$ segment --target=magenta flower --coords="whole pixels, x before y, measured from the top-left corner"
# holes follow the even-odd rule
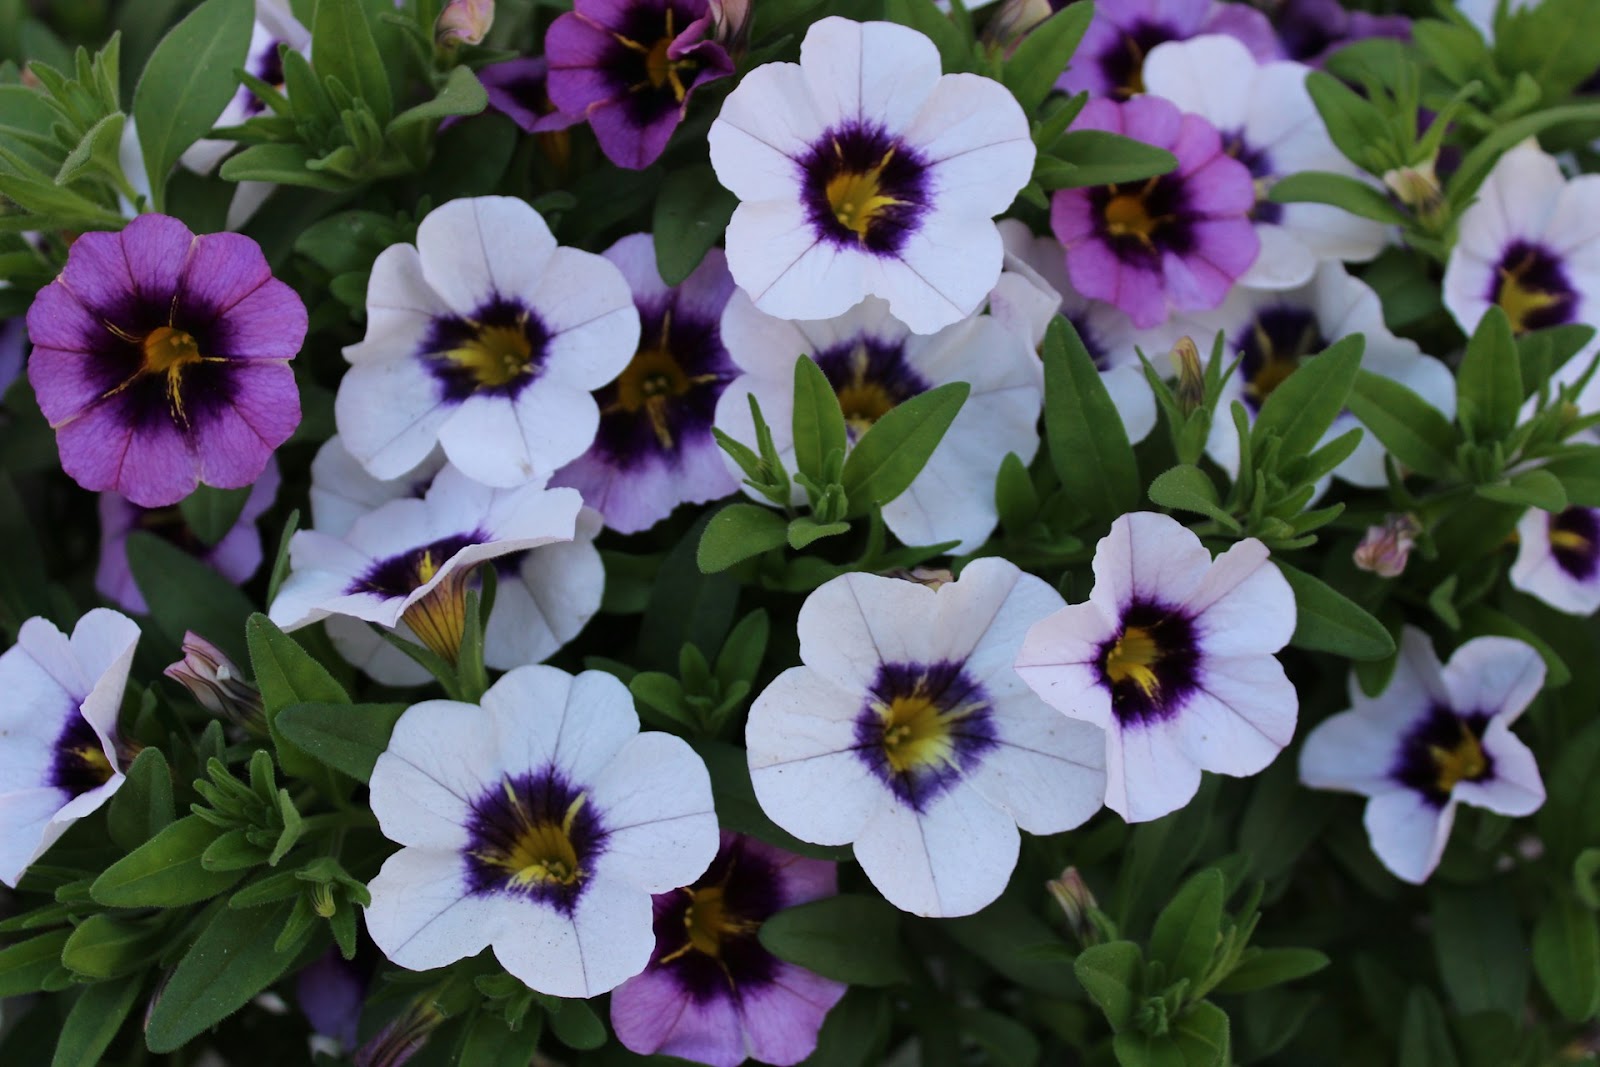
[[[1091,95],[1127,99],[1144,91],[1142,72],[1145,58],[1158,44],[1188,39],[1205,34],[1220,34],[1238,38],[1259,62],[1282,58],[1283,53],[1271,22],[1263,13],[1243,3],[1222,3],[1211,0],[1111,0],[1097,5],[1094,16],[1068,68],[1056,85],[1069,94],[1087,90]]]
[[[86,233],[74,242],[62,275],[39,292],[26,317],[34,348],[27,372],[44,415],[56,431],[63,469],[87,490],[114,490],[142,507],[161,507],[181,501],[200,482],[225,489],[250,485],[260,476],[275,448],[288,438],[300,421],[300,397],[288,361],[297,354],[308,325],[304,305],[291,288],[274,278],[257,243],[234,232],[195,237],[178,219],[145,214],[120,233]]]
[[[1067,270],[1073,286],[1085,297],[1110,303],[1125,311],[1140,330],[1158,326],[1173,311],[1201,311],[1219,307],[1236,279],[1253,264],[1261,247],[1249,214],[1257,197],[1249,168],[1226,153],[1219,132],[1202,117],[1181,113],[1174,104],[1157,97],[1140,97],[1121,104],[1102,99],[1090,100],[1075,123],[1076,128],[1105,130],[1169,150],[1178,158],[1177,170],[1142,182],[1057,191],[1052,200],[1051,228],[1066,249]]]
[[[636,1053],[674,1056],[718,1067],[735,1067],[748,1057],[781,1067],[798,1063],[813,1052],[824,1017],[844,994],[847,986],[776,958],[760,945],[756,931],[776,911],[837,893],[835,863],[803,858],[750,838],[724,831],[716,859],[695,884],[654,897],[656,949],[645,971],[616,988],[611,997],[611,1022],[622,1044]]]
[[[488,98],[489,107],[509,117],[527,133],[540,133],[564,130],[583,120],[582,115],[565,115],[551,103],[546,89],[548,61],[542,57],[521,57],[489,65],[476,72]]]
[[[548,92],[560,112],[587,117],[606,156],[618,166],[640,170],[656,160],[685,114],[689,95],[701,85],[731,74],[734,66],[722,45],[709,37],[713,24],[708,0],[577,0],[574,10],[555,19],[547,33],[544,50],[549,61]]]

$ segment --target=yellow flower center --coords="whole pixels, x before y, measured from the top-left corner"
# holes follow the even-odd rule
[[[446,358],[469,373],[480,388],[504,386],[530,370],[534,355],[532,345],[525,332],[526,312],[516,325],[476,325],[473,337],[445,353]]]
[[[668,419],[670,401],[689,392],[693,387],[715,381],[715,374],[689,376],[670,351],[671,311],[663,315],[656,344],[639,348],[616,382],[616,399],[603,411],[603,415],[619,411],[631,414],[644,412],[662,449],[673,449],[674,441]]]
[[[202,358],[197,343],[191,334],[170,326],[161,326],[149,332],[142,344],[144,358],[143,369],[146,373],[158,374],[164,373],[174,377],[186,366],[201,362]]]
[[[1271,394],[1298,369],[1303,358],[1311,354],[1318,347],[1321,339],[1315,320],[1308,320],[1290,345],[1279,346],[1270,332],[1259,319],[1252,325],[1254,344],[1260,356],[1260,363],[1245,384],[1245,393],[1258,405],[1264,403]]]
[[[958,723],[986,706],[982,700],[974,701],[951,708],[942,708],[936,695],[927,691],[925,677],[920,679],[910,693],[895,696],[887,702],[877,701],[871,705],[882,722],[882,742],[885,759],[893,773],[904,774],[935,767],[955,765],[955,729]]]
[[[1435,766],[1437,788],[1444,793],[1449,793],[1460,781],[1473,781],[1483,777],[1488,768],[1488,763],[1478,738],[1464,721],[1459,723],[1460,735],[1454,746],[1448,748],[1436,745],[1429,745],[1429,754]]]
[[[1161,651],[1155,638],[1148,630],[1137,626],[1129,626],[1107,652],[1104,665],[1106,674],[1114,685],[1131,679],[1147,697],[1152,696],[1161,686],[1154,669],[1161,661]]]
[[[894,156],[894,149],[890,148],[877,164],[863,171],[845,169],[828,180],[824,188],[824,194],[837,222],[846,229],[856,234],[860,242],[865,243],[871,226],[885,209],[906,203],[882,192],[882,174]],[[843,149],[838,140],[833,141],[836,157],[843,161]]]
[[[897,400],[882,383],[870,379],[870,355],[864,343],[858,343],[849,358],[850,377],[836,388],[836,394],[847,424],[855,439],[867,432],[878,419],[896,406]]]
[[[430,650],[452,664],[457,662],[465,630],[466,616],[466,596],[472,568],[462,566],[446,577],[435,587],[404,610],[401,617],[421,642]],[[425,585],[437,575],[440,566],[431,549],[424,552],[416,564],[415,589]]]
[[[1134,237],[1147,244],[1151,239],[1158,221],[1148,213],[1144,196],[1140,193],[1119,193],[1109,199],[1104,208],[1104,217],[1108,232],[1114,236]]]
[[[1511,266],[1498,268],[1499,281],[1494,301],[1507,315],[1513,333],[1520,335],[1532,328],[1529,320],[1536,314],[1560,303],[1566,294],[1540,289],[1526,280],[1526,274],[1535,267],[1539,254],[1536,250],[1528,250]]]
[[[79,762],[86,776],[95,780],[102,784],[112,778],[114,770],[101,747],[95,744],[87,744],[67,750]]]
[[[1590,540],[1582,534],[1575,531],[1563,529],[1551,529],[1549,533],[1549,540],[1553,548],[1576,553],[1588,553],[1591,549]]]
[[[502,786],[518,821],[518,828],[510,845],[505,850],[475,854],[480,860],[509,872],[511,885],[522,887],[534,885],[573,885],[586,876],[571,838],[573,825],[586,800],[586,794],[581,794],[571,802],[559,823],[533,818],[512,784],[507,780]]]
[[[694,59],[673,60],[669,56],[669,50],[677,35],[674,27],[675,13],[670,6],[665,10],[665,26],[663,35],[649,46],[612,32],[613,39],[625,48],[644,55],[645,80],[629,87],[633,93],[647,88],[658,89],[670,85],[676,101],[683,102],[688,91],[679,71],[697,66]]]

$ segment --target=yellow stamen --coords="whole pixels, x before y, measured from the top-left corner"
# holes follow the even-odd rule
[[[865,243],[871,225],[885,209],[905,203],[882,192],[882,174],[895,155],[892,147],[877,164],[865,171],[845,170],[828,180],[823,191],[838,223],[856,234],[860,242]],[[842,147],[836,139],[833,143],[837,159],[843,160]]]
[[[466,622],[466,596],[471,568],[461,567],[450,573],[425,595],[405,609],[401,617],[427,649],[453,664],[458,660]],[[431,551],[424,553],[417,565],[418,588],[432,580],[439,571]]]
[[[1161,650],[1154,636],[1145,628],[1130,625],[1107,652],[1104,666],[1107,675],[1114,685],[1131,679],[1147,697],[1153,696],[1160,687],[1160,681],[1154,670],[1161,660]]]
[[[68,750],[94,779],[102,783],[109,781],[115,771],[100,745],[84,745]]]
[[[534,818],[510,781],[503,781],[504,793],[516,817],[517,828],[508,849],[472,853],[477,859],[509,872],[511,884],[524,887],[532,885],[573,885],[586,876],[572,840],[573,825],[586,800],[586,794],[580,794],[571,802],[559,823]]]
[[[874,423],[896,405],[896,400],[881,383],[869,379],[870,355],[864,343],[858,343],[849,358],[850,378],[835,390],[847,423],[857,439],[871,428]]]
[[[876,702],[871,706],[882,721],[884,754],[892,772],[902,774],[929,767],[955,765],[954,726],[987,705],[981,700],[943,710],[934,696],[926,691],[926,677],[919,680],[911,693],[894,697],[888,703]]]
[[[1591,550],[1591,543],[1589,539],[1574,531],[1558,529],[1552,529],[1549,533],[1549,540],[1553,548],[1570,552],[1587,553]]]
[[[1477,737],[1465,722],[1459,722],[1460,736],[1454,747],[1429,746],[1429,753],[1435,766],[1437,775],[1436,784],[1440,792],[1449,793],[1460,781],[1473,781],[1482,777],[1488,769],[1488,762]]]
[[[1560,303],[1565,294],[1551,292],[1528,285],[1522,276],[1533,266],[1534,253],[1530,252],[1509,269],[1504,267],[1497,269],[1500,279],[1495,298],[1496,303],[1505,311],[1514,334],[1523,334],[1531,328],[1528,320],[1534,315]]]
[[[472,324],[476,333],[468,340],[443,354],[446,358],[469,373],[480,388],[506,385],[529,370],[533,359],[532,346],[526,334],[526,312],[514,326]]]
[[[659,336],[654,345],[639,348],[629,365],[618,378],[616,399],[604,410],[603,415],[619,411],[634,414],[644,412],[661,447],[666,450],[674,448],[674,441],[668,421],[669,401],[687,393],[694,387],[715,381],[715,374],[688,376],[670,351],[671,311],[663,315]]]
[[[144,357],[143,370],[147,373],[163,373],[174,376],[185,366],[201,362],[201,357],[197,343],[190,333],[168,326],[160,326],[153,330],[143,341],[142,346]]]
[[[1130,236],[1149,244],[1158,221],[1148,213],[1143,195],[1139,193],[1118,193],[1105,204],[1104,213],[1107,229],[1113,236]]]

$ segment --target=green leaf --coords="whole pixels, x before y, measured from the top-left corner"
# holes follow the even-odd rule
[[[1126,1031],[1116,1034],[1113,1043],[1113,1050],[1120,1067],[1187,1067],[1187,1059],[1182,1049],[1177,1045],[1175,1033],[1156,1035],[1140,1031]]]
[[[267,603],[271,603],[276,598],[278,591],[289,572],[289,556],[290,542],[299,525],[301,512],[297,509],[291,512],[280,535],[278,546],[268,580]]]
[[[108,907],[175,907],[208,899],[234,885],[242,877],[243,871],[209,871],[202,865],[201,858],[207,847],[221,835],[221,830],[197,815],[189,815],[168,826],[147,842],[109,867],[96,878],[90,889],[90,895],[95,902]]]
[[[1589,447],[1580,453],[1560,457],[1545,464],[1542,469],[1555,477],[1559,482],[1569,504],[1584,507],[1600,507],[1600,448]]]
[[[1370,170],[1375,147],[1384,145],[1390,140],[1387,120],[1375,105],[1335,77],[1321,71],[1312,71],[1307,77],[1305,85],[1323,120],[1331,139],[1345,157],[1365,169]]]
[[[1003,70],[1002,81],[1017,99],[1026,115],[1035,115],[1050,93],[1076,50],[1094,14],[1092,6],[1072,4],[1058,11],[1026,34],[1006,61]]]
[[[146,1029],[146,1043],[153,1053],[170,1053],[227,1017],[283,975],[294,960],[300,945],[294,944],[285,952],[276,951],[273,944],[289,919],[293,904],[285,902],[275,907],[216,911],[177,966],[153,1005]]]
[[[330,767],[364,783],[368,781],[378,757],[387,748],[394,726],[409,705],[401,703],[352,704],[342,703],[301,703],[282,708],[275,721],[276,729],[295,746]]]
[[[1251,446],[1258,458],[1267,436],[1276,436],[1281,440],[1280,463],[1309,454],[1315,449],[1345,406],[1357,377],[1364,349],[1364,338],[1358,334],[1342,338],[1320,354],[1308,359],[1274,389],[1262,405],[1251,432]]]
[[[884,9],[887,20],[916,29],[929,38],[939,51],[943,72],[950,73],[968,69],[971,56],[971,43],[955,22],[929,0],[887,0]]]
[[[512,1030],[504,1018],[486,1011],[477,1013],[468,1026],[457,1062],[458,1067],[503,1067],[514,1064],[532,1063],[542,1032],[542,1017],[535,1010],[518,1030]]]
[[[1524,395],[1518,350],[1507,314],[1497,305],[1492,305],[1473,333],[1457,371],[1457,416],[1469,442],[1485,443],[1503,440],[1517,424],[1518,413]]]
[[[1574,1023],[1584,1022],[1600,1014],[1600,922],[1594,912],[1563,894],[1547,901],[1533,931],[1533,966],[1539,981],[1563,1017]]]
[[[976,1008],[959,1007],[956,1012],[956,1023],[961,1033],[979,1045],[988,1054],[988,1062],[996,1067],[1034,1067],[1039,1062],[1042,1052],[1040,1041],[1027,1026],[998,1011]]]
[[[970,383],[950,382],[901,402],[882,415],[865,434],[860,437],[846,459],[840,481],[847,496],[852,517],[864,515],[875,505],[887,505],[911,485],[943,438],[970,393]]]
[[[1456,435],[1448,420],[1407,386],[1388,378],[1362,370],[1347,401],[1350,411],[1384,446],[1405,467],[1431,478],[1445,479],[1453,475]]]
[[[149,607],[149,613],[159,628],[174,644],[180,644],[189,630],[209,640],[235,661],[243,660],[245,651],[239,623],[255,609],[240,588],[193,556],[149,532],[136,530],[127,539],[128,562],[135,580]]]
[[[125,851],[131,851],[139,847],[173,822],[175,817],[171,771],[161,750],[146,746],[135,758],[126,771],[126,778],[108,804],[107,826],[112,840]]]
[[[1406,1000],[1398,1047],[1397,1067],[1458,1067],[1459,1061],[1451,1041],[1444,1015],[1435,997],[1423,987],[1418,986],[1412,989]]]
[[[1592,340],[1596,332],[1594,326],[1572,323],[1527,332],[1516,338],[1522,381],[1525,397],[1533,394]]]
[[[739,200],[721,185],[709,165],[698,165],[673,169],[667,177],[655,202],[652,219],[657,269],[666,285],[677,286],[693,272],[722,237]]]
[[[826,468],[829,455],[836,451],[842,453],[848,448],[848,438],[843,413],[835,390],[818,364],[808,356],[802,355],[796,358],[794,369],[794,403],[792,424],[796,469],[820,485],[826,485],[828,481]]]
[[[816,541],[848,532],[852,526],[847,522],[819,523],[807,516],[799,516],[789,523],[787,533],[789,546],[798,551],[803,550]]]
[[[317,777],[331,788],[318,761],[281,736],[276,726],[277,714],[290,705],[306,703],[329,704],[350,704],[349,696],[331,674],[297,642],[281,630],[264,615],[258,613],[250,616],[245,626],[252,669],[262,694],[264,711],[279,759],[285,773],[295,777]]]
[[[1039,160],[1052,159],[1072,166],[1068,181],[1053,187],[1083,187],[1136,182],[1173,171],[1177,166],[1177,158],[1166,150],[1107,131],[1074,128],[1063,134],[1052,147],[1050,156],[1041,155]]]
[[[1274,203],[1320,203],[1340,208],[1354,215],[1392,225],[1405,226],[1409,221],[1408,217],[1377,188],[1350,176],[1330,172],[1309,171],[1285,175],[1273,184],[1266,199]]]
[[[371,109],[380,127],[388,123],[393,113],[393,103],[387,74],[369,22],[367,10],[361,0],[317,0],[311,30],[316,46],[312,66],[320,79],[336,78],[356,99],[364,101]]]
[[[900,912],[880,897],[842,894],[791,907],[772,916],[761,927],[758,935],[762,946],[778,957],[835,980],[861,986],[896,985],[910,980],[910,974],[900,959]]]
[[[683,645],[688,642],[703,650],[719,648],[733,622],[739,594],[739,582],[730,574],[703,572],[696,564],[698,547],[710,516],[702,516],[679,540],[661,562],[641,624],[639,639],[639,656],[631,665],[641,669],[675,669]]]
[[[1475,491],[1479,496],[1496,502],[1538,508],[1552,512],[1559,512],[1567,508],[1568,502],[1561,480],[1552,473],[1541,468],[1524,471],[1513,476],[1507,481],[1477,486]]]
[[[770,631],[770,620],[766,610],[758,608],[748,614],[732,629],[717,656],[714,671],[718,683],[725,689],[738,681],[751,681],[756,677],[767,648]]]
[[[48,932],[0,949],[0,997],[20,996],[42,991],[50,977],[62,968],[61,954],[70,934],[70,930],[61,929]]]
[[[548,1017],[551,1030],[562,1043],[575,1050],[588,1051],[601,1047],[607,1040],[606,1028],[588,1001],[572,999],[563,1001],[559,1010],[551,1012]]]
[[[1215,484],[1200,468],[1192,465],[1179,465],[1166,470],[1153,481],[1147,492],[1151,501],[1164,508],[1193,512],[1208,516],[1234,532],[1242,530],[1239,523],[1221,506]]]
[[[1520,1018],[1529,978],[1529,958],[1516,908],[1507,886],[1498,882],[1460,888],[1438,887],[1433,894],[1433,944],[1445,989],[1458,1012],[1499,1011]]]
[[[1230,1035],[1230,1020],[1225,1012],[1210,1002],[1202,1001],[1191,1006],[1177,1021],[1171,1037],[1182,1053],[1186,1067],[1224,1067],[1231,1062]]]
[[[433,99],[412,107],[398,114],[389,125],[389,133],[397,132],[413,124],[457,116],[475,115],[485,110],[488,104],[487,94],[478,78],[468,66],[460,65],[452,68],[444,84]]]
[[[223,489],[202,485],[179,503],[179,509],[187,526],[202,543],[208,546],[215,546],[235,525],[252,491],[251,485],[235,489]]]
[[[1051,459],[1067,497],[1099,521],[1108,522],[1138,507],[1140,481],[1136,462],[1121,419],[1093,361],[1072,323],[1058,315],[1049,325],[1042,349],[1045,377],[1045,427]]]
[[[1117,941],[1088,947],[1076,958],[1074,971],[1081,985],[1105,1015],[1113,1030],[1120,1031],[1129,1025],[1142,994],[1143,959],[1139,945],[1129,941]]]
[[[61,957],[63,965],[81,975],[96,979],[118,978],[145,968],[171,935],[165,924],[147,921],[133,921],[106,914],[88,915],[74,930],[63,948]]]
[[[1290,644],[1307,650],[1330,652],[1353,660],[1378,660],[1395,653],[1394,638],[1378,619],[1320,579],[1278,560],[1277,566],[1290,585],[1296,599],[1296,627]]]
[[[781,513],[755,504],[731,504],[715,513],[705,527],[700,539],[696,557],[701,572],[707,574],[723,571],[751,557],[784,545],[788,540],[788,522]]]
[[[1040,500],[1027,467],[1015,453],[1007,453],[999,469],[996,480],[995,501],[1001,526],[1008,534],[1017,535],[1039,514]]]
[[[105,174],[120,174],[121,168],[118,154],[126,117],[121,112],[114,112],[105,116],[93,125],[62,163],[55,176],[56,185],[65,185],[95,170]]]
[[[1571,670],[1549,642],[1532,629],[1520,622],[1480,601],[1473,604],[1462,613],[1461,625],[1463,639],[1487,634],[1512,637],[1533,647],[1545,661],[1546,670],[1545,689],[1557,689],[1571,681]]]
[[[84,987],[73,1003],[62,1026],[50,1067],[78,1067],[99,1063],[131,1012],[143,985],[143,975],[136,975],[118,981],[102,982]]]
[[[1206,868],[1190,878],[1160,913],[1154,926],[1149,947],[1151,958],[1164,963],[1169,980],[1187,979],[1193,987],[1207,971],[1219,940],[1225,891],[1224,877],[1217,868]]]
[[[324,191],[338,192],[346,189],[350,183],[338,176],[307,169],[307,163],[317,158],[304,146],[297,144],[259,144],[248,147],[224,160],[218,174],[230,182],[257,181],[301,186]]]
[[[254,20],[251,0],[207,0],[176,25],[157,45],[141,75],[133,96],[133,115],[157,211],[164,208],[163,192],[169,173],[184,151],[208,132],[234,94],[239,83],[236,72],[245,65]]]
[[[1329,965],[1329,958],[1322,952],[1307,948],[1267,948],[1250,950],[1241,961],[1215,989],[1220,993],[1246,993],[1279,985],[1318,972]]]

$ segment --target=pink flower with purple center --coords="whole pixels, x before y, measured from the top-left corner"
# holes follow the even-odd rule
[[[618,166],[641,170],[658,158],[686,112],[689,97],[697,87],[733,73],[733,64],[722,45],[708,38],[712,23],[707,0],[577,0],[574,11],[558,16],[546,34],[545,51],[549,61],[548,89],[552,100],[562,113],[587,117],[606,156]]]
[[[64,470],[87,490],[114,490],[141,507],[163,507],[183,499],[200,483],[231,489],[252,484],[300,421],[299,393],[288,361],[297,354],[307,328],[306,308],[291,288],[274,278],[257,243],[236,233],[195,236],[177,218],[145,214],[120,233],[86,233],[74,243],[62,275],[39,292],[26,318],[34,349],[27,371],[41,409],[55,431]]]
[[[1283,53],[1272,24],[1264,14],[1243,3],[1219,3],[1212,0],[1106,0],[1096,6],[1095,14],[1068,68],[1057,82],[1058,88],[1070,93],[1081,92],[1124,100],[1144,92],[1143,63],[1150,51],[1164,42],[1186,40],[1203,34],[1221,34],[1238,38],[1260,62],[1281,58]]]
[[[814,1051],[821,1024],[848,987],[775,957],[760,944],[756,933],[763,922],[778,911],[837,893],[835,863],[801,857],[748,837],[724,831],[716,858],[695,884],[654,896],[655,953],[644,972],[621,985],[611,996],[611,1021],[623,1046],[643,1055],[662,1054],[720,1067],[735,1067],[748,1057],[781,1067],[798,1063]]]
[[[1249,166],[1229,155],[1216,128],[1202,118],[1180,112],[1174,104],[1160,98],[1142,97],[1120,104],[1105,100],[1090,100],[1074,126],[1109,131],[1171,151],[1179,161],[1175,171],[1138,182],[1057,191],[1052,200],[1051,227],[1065,248],[1069,279],[1082,295],[1118,306],[1140,330],[1158,326],[1173,311],[1200,311],[1220,306],[1235,281],[1253,264],[1261,248],[1250,215],[1257,197]]]

